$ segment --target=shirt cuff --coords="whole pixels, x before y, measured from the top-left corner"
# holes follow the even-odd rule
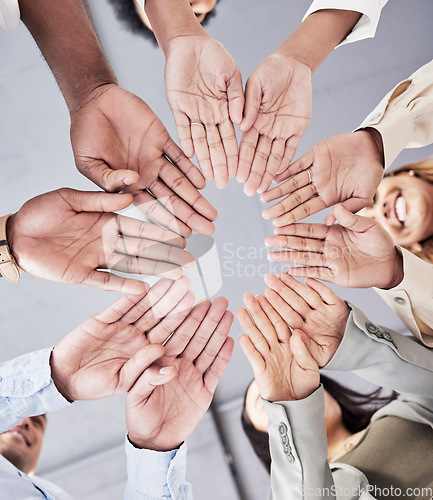
[[[185,483],[187,446],[184,442],[178,449],[164,452],[135,448],[126,436],[125,444],[127,460],[128,484],[128,489],[146,497],[144,498],[180,498],[179,492],[183,490]]]
[[[21,356],[0,364],[0,432],[7,430],[19,423],[25,417],[42,414],[60,409],[70,404],[59,392],[51,378],[50,360],[52,348],[48,348]]]
[[[20,11],[19,7],[18,0],[0,0],[0,28],[7,31],[11,31],[17,28],[19,24],[20,20]]]

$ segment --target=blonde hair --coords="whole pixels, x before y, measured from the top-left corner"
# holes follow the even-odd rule
[[[419,162],[408,164],[398,168],[385,175],[390,176],[397,175],[401,173],[408,172],[411,176],[410,172],[414,175],[432,184],[433,184],[433,157],[429,157]],[[408,249],[418,257],[433,264],[433,236],[432,236],[422,241],[418,242],[417,248]]]

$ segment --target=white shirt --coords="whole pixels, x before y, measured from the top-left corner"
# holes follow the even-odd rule
[[[7,31],[11,31],[17,28],[19,24],[20,20],[20,11],[19,7],[18,0],[0,0],[0,28]]]

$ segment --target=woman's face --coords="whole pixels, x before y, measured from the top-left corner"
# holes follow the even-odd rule
[[[388,176],[381,181],[372,204],[362,210],[361,215],[374,218],[385,227],[392,237],[395,244],[411,249],[416,244],[433,235],[433,185],[425,180],[409,174],[409,172],[404,172],[393,176]]]
[[[193,11],[197,18],[200,23],[202,23],[207,15],[213,10],[218,0],[190,0],[189,2]],[[136,9],[143,22],[148,28],[152,30],[149,20],[143,9],[140,6],[137,0],[133,0],[136,4]]]

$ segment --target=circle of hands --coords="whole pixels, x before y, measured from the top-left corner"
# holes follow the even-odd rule
[[[350,308],[317,278],[348,287],[395,286],[400,255],[387,232],[377,222],[354,213],[369,204],[383,175],[383,157],[369,131],[344,134],[322,141],[296,161],[291,162],[311,117],[311,72],[306,64],[278,54],[266,58],[247,80],[244,94],[241,75],[233,59],[220,43],[205,35],[177,39],[166,56],[166,94],[175,119],[182,152],[169,135],[163,124],[143,100],[111,83],[95,89],[71,115],[71,138],[77,169],[106,192],[82,192],[64,188],[32,199],[8,220],[9,243],[21,269],[34,275],[55,281],[84,284],[127,293],[118,302],[73,330],[53,351],[51,360],[53,381],[68,400],[101,398],[128,391],[126,412],[129,438],[136,446],[165,451],[177,447],[192,431],[208,407],[233,350],[234,342],[228,335],[233,318],[223,297],[193,306],[194,298],[180,267],[193,265],[194,257],[185,250],[185,239],[194,232],[212,235],[217,212],[199,191],[210,179],[221,189],[235,176],[248,196],[260,192],[262,203],[277,202],[263,211],[263,218],[273,220],[275,235],[266,238],[266,246],[283,250],[269,252],[269,260],[299,265],[278,276],[267,275],[265,295],[244,297],[246,309],[238,309],[237,316],[245,333],[239,342],[253,368],[262,397],[274,401],[300,399],[312,393],[319,384],[319,369],[331,360],[343,337]],[[163,276],[152,288],[139,281],[110,274],[109,269],[130,273]],[[114,214],[132,203],[156,224]],[[335,205],[323,224],[299,223],[301,219]],[[240,125],[242,136],[238,149],[234,125]],[[308,277],[304,285],[291,276]],[[195,153],[200,170],[189,160]]]

